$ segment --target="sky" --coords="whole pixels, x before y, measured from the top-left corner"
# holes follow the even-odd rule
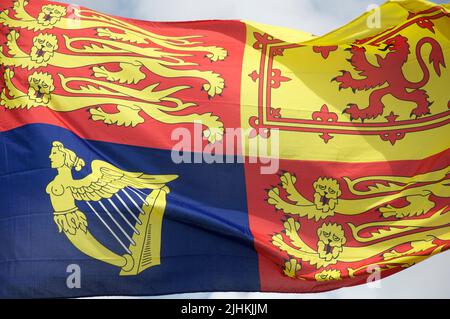
[[[238,0],[112,0],[76,0],[72,1],[58,0],[62,2],[81,5],[105,13],[131,18],[154,21],[174,21],[216,19],[242,19],[251,20],[262,23],[288,27],[319,35],[325,34],[343,25],[360,15],[372,4],[380,4],[385,1],[373,0]],[[314,294],[227,293],[205,293],[172,295],[158,298],[256,298],[385,298],[391,299],[400,298],[450,298],[450,250],[425,261],[388,278],[382,279],[376,287],[364,285],[324,293]],[[448,3],[448,1],[434,1],[438,3]]]

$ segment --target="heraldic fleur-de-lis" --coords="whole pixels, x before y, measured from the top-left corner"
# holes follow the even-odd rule
[[[104,161],[96,160],[91,162],[92,173],[81,179],[73,179],[72,170],[80,171],[85,164],[84,160],[78,157],[75,152],[67,148],[60,142],[54,140],[49,157],[51,162],[51,167],[57,170],[57,175],[47,186],[46,191],[49,195],[54,211],[54,220],[60,232],[63,232],[73,245],[82,252],[91,257],[121,268],[120,275],[136,275],[148,268],[160,264],[161,237],[162,221],[166,204],[166,195],[169,191],[166,184],[176,179],[178,175],[149,175],[142,173],[124,171]],[[76,205],[76,201],[84,201],[92,212],[100,221],[124,250],[123,254],[114,252],[98,241],[89,230],[86,216]],[[150,190],[149,195],[144,192]]]

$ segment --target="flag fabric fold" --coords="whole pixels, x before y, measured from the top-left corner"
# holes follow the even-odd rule
[[[419,0],[390,1],[323,36],[248,21],[220,20],[183,22],[149,22],[111,16],[82,7],[46,1],[4,0],[0,5],[0,228],[0,297],[15,298],[69,297],[107,295],[152,295],[189,292],[232,291],[293,292],[318,292],[362,284],[375,278],[389,276],[450,248],[450,96],[448,91],[450,54],[450,7]]]

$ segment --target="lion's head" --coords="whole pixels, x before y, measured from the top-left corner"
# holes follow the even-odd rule
[[[38,102],[36,103],[48,104],[50,100],[52,91],[55,89],[51,75],[47,73],[38,72],[34,72],[33,74],[28,77],[28,82],[29,86],[28,91],[28,95],[29,99]]]
[[[341,194],[340,186],[337,180],[330,178],[320,178],[314,182],[313,186],[315,191],[314,196],[314,203],[317,209],[329,215],[333,215],[335,209],[338,202],[338,199]]]
[[[327,223],[329,224],[324,224],[317,230],[318,240],[318,251],[319,257],[327,261],[332,261],[330,260],[336,259],[343,250],[343,246],[346,242],[344,231],[341,225],[334,223]]]
[[[59,21],[66,15],[66,9],[64,6],[56,5],[44,5],[41,10],[37,18],[37,22],[41,25],[46,26],[54,25]]]
[[[54,53],[58,48],[58,42],[56,36],[51,34],[43,34],[41,33],[33,38],[33,46],[31,50],[30,59],[38,63],[48,62],[50,58],[54,55]]]
[[[395,37],[389,38],[383,42],[384,47],[380,51],[398,52],[400,51],[409,53],[409,48],[408,39],[405,37],[400,35],[396,35]]]

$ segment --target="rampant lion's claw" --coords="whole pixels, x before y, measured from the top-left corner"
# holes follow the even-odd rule
[[[433,103],[434,102],[428,102],[428,106],[421,106],[417,107],[411,111],[410,116],[411,117],[415,116],[416,119],[426,115],[430,115],[431,114],[430,107]]]

